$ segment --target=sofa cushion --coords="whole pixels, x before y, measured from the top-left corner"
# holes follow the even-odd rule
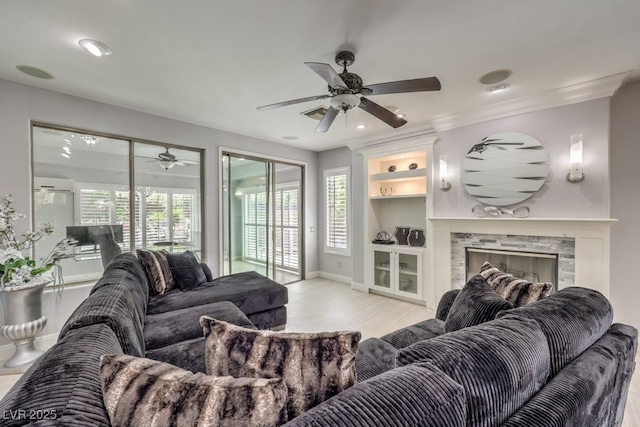
[[[447,333],[467,327],[477,325],[495,319],[498,312],[513,308],[513,304],[506,300],[492,289],[481,275],[476,275],[469,280],[455,299],[451,306],[444,324],[444,329]]]
[[[213,377],[200,373],[194,374],[166,363],[123,355],[103,355],[100,370],[104,400],[113,427],[136,426],[154,426],[158,427],[210,425],[235,427],[240,426],[277,426],[286,421],[286,409],[287,389],[282,379]]]
[[[612,324],[613,316],[613,310],[608,300],[601,294],[594,290],[578,287],[568,287],[537,302],[525,306],[502,312],[497,317],[509,315],[515,315],[534,320],[539,324],[546,337],[549,346],[551,358],[551,376],[556,375],[568,363],[580,354],[603,335]]]
[[[168,263],[166,255],[166,251],[154,251],[137,249],[137,253],[138,257],[147,275],[152,295],[160,295],[172,290],[175,286],[175,282]]]
[[[63,337],[28,369],[0,402],[0,415],[14,411],[23,410],[28,414],[36,411],[43,415],[49,415],[51,418],[33,422],[17,417],[5,417],[0,424],[4,427],[31,425],[44,425],[90,427],[107,427],[111,425],[103,402],[99,371],[101,354],[117,354],[122,352],[117,338],[106,324],[96,324],[70,331]]]
[[[435,318],[443,321],[446,320],[449,311],[452,304],[456,298],[460,291],[460,289],[451,289],[443,294],[437,306]]]
[[[539,300],[549,295],[553,288],[552,284],[547,282],[541,283],[533,283],[523,279],[517,278],[511,274],[503,272],[486,261],[480,269],[480,274],[486,279],[488,284],[497,292],[509,301],[513,303],[516,308]]]
[[[444,322],[437,319],[429,319],[427,320],[395,331],[381,337],[382,340],[387,342],[397,349],[400,349],[408,346],[416,342],[435,337],[444,333]]]
[[[310,408],[353,385],[356,377],[355,368],[355,358],[361,333],[349,331],[318,333],[294,333],[251,330],[204,316],[201,321],[205,337],[205,349],[207,373],[211,375],[220,376],[267,378],[282,377],[288,388],[288,398],[287,410],[290,418],[297,416]]]
[[[145,318],[149,295],[149,287],[147,277],[145,272],[137,257],[130,253],[123,253],[115,258],[104,271],[103,275],[93,287],[90,293],[94,293],[103,286],[108,286],[114,284],[121,284],[129,290],[133,299],[137,313],[141,323],[143,323]]]
[[[523,426],[539,427],[556,426],[621,426],[627,390],[622,385],[628,383],[633,372],[635,352],[637,345],[637,329],[624,325],[613,325],[607,333],[565,367],[538,393],[534,396],[503,425],[510,427]]]
[[[116,335],[125,354],[142,357],[144,352],[143,324],[135,308],[136,303],[128,287],[122,283],[112,283],[97,288],[83,301],[64,324],[59,335],[60,340],[70,331],[94,324],[104,324],[110,327]]]
[[[257,327],[257,329],[284,329],[287,322],[287,310],[286,306],[280,306],[275,308],[259,312],[248,314],[247,316],[251,323]]]
[[[549,374],[549,349],[540,326],[533,320],[511,316],[452,332],[413,345],[399,351],[397,357],[397,364],[401,366],[421,361],[429,361],[458,383],[464,387],[467,405],[467,425],[482,427],[487,426],[499,426],[511,416],[528,400],[544,386]]]
[[[252,323],[232,302],[223,301],[174,311],[150,315],[146,317],[144,325],[144,333],[145,347],[147,351],[183,341],[203,337],[202,327],[199,320],[201,316],[205,315],[237,325],[249,328],[256,329]]]
[[[150,296],[147,310],[147,314],[153,314],[222,301],[231,301],[247,315],[268,310],[285,305],[288,301],[287,288],[255,272],[244,272],[220,277],[211,282],[203,284],[193,289],[182,291],[176,289],[163,295]]]
[[[288,427],[324,427],[347,426],[353,427],[408,426],[441,427],[461,427],[466,425],[466,410],[464,388],[431,364],[425,363],[418,363],[397,368],[355,385],[306,412],[284,425]]]
[[[370,338],[359,343],[355,360],[356,376],[357,382],[361,382],[387,371],[395,368],[395,361],[398,350],[388,342],[378,338]]]
[[[170,270],[176,285],[182,290],[186,290],[194,288],[199,285],[207,282],[207,278],[199,262],[195,256],[191,251],[186,251],[183,253],[168,253],[166,257]]]

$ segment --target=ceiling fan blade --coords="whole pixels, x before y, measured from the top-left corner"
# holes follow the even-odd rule
[[[198,164],[197,162],[188,160],[176,160],[175,163],[180,166],[189,166],[193,165]]]
[[[348,87],[346,84],[334,69],[328,64],[324,63],[308,62],[304,63],[328,83],[331,88],[348,89]]]
[[[316,100],[328,98],[333,95],[327,94],[325,95],[321,95],[303,98],[282,102],[257,107],[257,111],[263,111],[275,108],[282,107],[295,104]]]
[[[394,113],[374,102],[364,97],[361,97],[359,107],[391,126],[395,128],[402,126],[407,123],[407,121],[399,117]]]
[[[323,133],[327,132],[333,122],[340,111],[334,107],[330,107],[327,111],[315,130],[315,133]]]
[[[402,93],[426,91],[437,91],[441,89],[440,81],[435,77],[430,77],[428,78],[424,78],[391,82],[369,85],[362,88],[364,93],[368,95],[390,94],[395,93]]]

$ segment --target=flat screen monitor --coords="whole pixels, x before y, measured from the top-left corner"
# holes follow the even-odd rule
[[[123,228],[122,224],[114,224],[112,225],[73,226],[66,226],[66,237],[76,239],[78,242],[77,246],[84,246],[91,245],[95,246],[100,244],[102,236],[107,235],[111,235],[114,241],[118,243],[123,243]]]

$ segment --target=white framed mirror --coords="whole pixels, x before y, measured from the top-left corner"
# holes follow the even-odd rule
[[[516,132],[505,132],[491,135],[482,139],[480,143],[474,145],[467,154],[462,165],[462,180],[466,191],[480,203],[491,206],[508,206],[520,203],[527,199],[540,189],[545,182],[550,170],[549,162],[551,158],[539,141],[527,134]]]

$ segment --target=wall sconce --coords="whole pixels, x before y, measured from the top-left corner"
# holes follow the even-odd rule
[[[448,191],[452,186],[448,180],[448,178],[447,155],[439,155],[439,169],[440,185],[440,189],[444,191]]]
[[[582,169],[583,165],[583,134],[575,134],[570,136],[570,168],[569,172],[566,177],[569,182],[576,183],[582,181],[584,178],[584,174]]]

